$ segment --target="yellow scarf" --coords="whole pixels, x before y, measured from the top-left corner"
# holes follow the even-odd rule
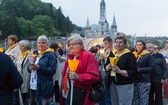
[[[54,52],[54,49],[50,48],[49,48],[44,51],[43,52],[39,51],[38,52],[40,57],[42,57],[42,55],[46,52]]]
[[[7,52],[11,51],[14,47],[18,45],[18,43],[16,43],[11,46],[9,46],[9,49],[8,47]]]
[[[0,52],[4,52],[4,48],[1,48],[0,46]]]
[[[17,57],[23,61],[24,57],[31,52],[28,50],[23,53],[20,52],[19,56]]]
[[[107,54],[106,49],[104,49],[104,53],[103,54],[104,58],[107,58],[108,57],[110,53],[109,52],[107,56],[106,52]],[[112,50],[113,54],[117,52],[118,51],[114,48],[112,48],[111,52]]]
[[[116,58],[115,57],[116,61],[116,65],[117,64],[119,57],[120,57],[129,52],[131,51],[127,49],[127,48],[125,49],[124,49],[120,55],[117,55],[117,49],[116,52],[114,54]],[[113,71],[112,70],[110,75],[115,77],[115,79],[117,82],[116,73]]]
[[[141,56],[143,56],[149,53],[147,50],[143,50],[139,55],[138,52],[134,51],[133,53],[137,59],[137,63],[139,59],[143,57]]]
[[[100,50],[98,51],[97,52],[96,54],[100,54]]]
[[[137,59],[138,55],[137,51],[133,51],[135,52],[132,52]]]
[[[130,52],[130,49],[129,51],[126,47],[120,55],[117,55],[117,50],[115,54],[114,52],[115,57],[119,57],[118,58],[123,55],[129,52]]]

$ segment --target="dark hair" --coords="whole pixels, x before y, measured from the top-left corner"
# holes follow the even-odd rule
[[[108,36],[104,38],[103,41],[104,42],[105,41],[112,42],[113,41],[111,37]]]
[[[88,50],[92,53],[97,53],[97,49],[96,46],[93,46]]]
[[[100,50],[101,46],[98,44],[95,46],[98,47]]]
[[[128,49],[132,52],[136,51],[135,50],[135,48],[131,46],[128,46]]]
[[[58,44],[54,42],[50,43],[49,47],[54,49],[55,50],[59,48]]]
[[[137,40],[136,44],[137,42],[141,42],[143,45],[143,50],[146,49],[146,45],[145,41],[141,40]]]

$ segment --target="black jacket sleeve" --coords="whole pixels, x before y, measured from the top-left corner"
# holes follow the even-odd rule
[[[6,67],[7,71],[6,69],[7,73],[6,71],[6,77],[5,75],[6,79],[6,83],[5,83],[7,87],[11,90],[15,89],[20,87],[23,82],[23,80],[21,76],[13,62],[8,56],[6,56],[7,64],[5,64],[3,65],[8,67]]]
[[[0,59],[1,57],[0,62],[0,67],[1,65],[0,70],[0,90],[4,92],[7,91],[12,91],[12,90],[20,87],[23,82],[23,80],[15,65],[9,56],[5,54],[1,53],[0,54]]]

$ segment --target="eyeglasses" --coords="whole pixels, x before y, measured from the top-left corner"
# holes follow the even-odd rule
[[[81,43],[70,43],[69,42],[68,47],[80,44]]]

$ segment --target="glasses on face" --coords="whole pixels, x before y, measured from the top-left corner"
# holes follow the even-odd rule
[[[80,44],[81,43],[70,43],[69,42],[68,47],[73,46]]]

